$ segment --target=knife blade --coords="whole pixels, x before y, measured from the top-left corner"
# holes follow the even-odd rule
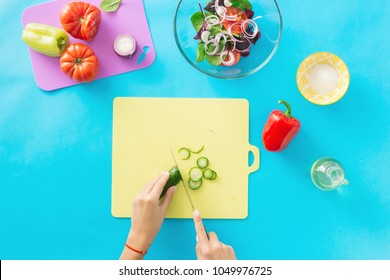
[[[181,181],[187,196],[189,201],[191,205],[192,211],[194,212],[196,208],[195,207],[193,202],[190,196],[189,192],[185,183],[182,177],[181,176]],[[180,168],[175,157],[171,148],[170,147],[170,151],[173,159],[180,173],[180,175],[182,174],[180,170]],[[209,235],[207,230],[206,229],[206,228],[203,223],[203,225],[204,229],[208,239],[209,239]]]
[[[182,177],[181,178],[181,182],[183,186],[189,201],[192,209],[193,211],[194,212],[196,208],[195,207],[193,202],[190,196],[189,192],[185,183]],[[178,164],[171,148],[170,147],[170,151],[173,159],[180,173],[181,174],[182,174],[180,168]]]

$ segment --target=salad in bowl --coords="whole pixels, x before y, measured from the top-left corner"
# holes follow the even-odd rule
[[[252,4],[247,0],[212,0],[203,8],[199,5],[200,11],[194,13],[190,19],[194,28],[197,33],[194,39],[199,41],[196,56],[196,62],[202,62],[205,60],[212,65],[216,66],[221,65],[228,66],[232,66],[238,63],[241,57],[247,57],[250,53],[251,46],[254,45],[261,36],[261,33],[255,20],[261,19],[261,16],[254,17],[254,12],[252,9]]]
[[[255,72],[263,67],[272,57],[276,51],[280,39],[282,27],[282,20],[276,0],[210,0],[202,5],[199,0],[181,0],[176,10],[174,22],[174,29],[176,42],[184,58],[194,67],[204,73],[214,77],[230,79],[242,77]]]

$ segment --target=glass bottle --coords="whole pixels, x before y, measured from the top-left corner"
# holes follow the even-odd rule
[[[335,159],[328,157],[324,157],[326,158],[321,158],[314,163],[311,169],[311,177],[314,184],[320,189],[326,191],[333,190],[343,185],[348,185],[348,181],[345,177],[344,169],[341,163]]]

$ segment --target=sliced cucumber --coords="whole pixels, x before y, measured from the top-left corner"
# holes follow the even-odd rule
[[[178,151],[179,154],[182,160],[186,160],[190,158],[190,154],[191,154],[190,150],[184,147],[182,149],[181,147]]]
[[[203,172],[203,177],[206,179],[211,179],[213,175],[213,173],[214,171],[208,168],[206,168]]]
[[[197,154],[201,152],[204,148],[204,145],[196,147],[192,148],[189,148],[190,152]]]
[[[210,179],[211,180],[215,180],[217,177],[217,173],[214,171],[212,171],[213,173]]]
[[[200,157],[197,161],[197,166],[202,169],[206,168],[209,164],[209,160],[205,157]]]
[[[189,187],[193,190],[195,190],[199,189],[202,185],[202,181],[201,179],[197,181],[193,181],[190,179],[189,178],[188,183]]]
[[[203,175],[203,170],[198,167],[195,167],[191,168],[189,172],[189,176],[192,181],[196,182],[202,179]]]

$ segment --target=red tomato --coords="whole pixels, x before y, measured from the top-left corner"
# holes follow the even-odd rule
[[[100,10],[96,7],[88,3],[82,2],[70,2],[64,6],[61,10],[60,15],[60,21],[65,31],[75,38],[76,38],[88,41],[92,40],[95,36],[98,30],[101,20],[101,14]]]
[[[229,63],[230,59],[229,56],[226,56],[225,58],[225,62],[227,62],[227,65],[222,63],[221,66],[233,66],[237,64],[239,62],[241,55],[238,51],[228,51],[234,55],[235,59],[234,63],[232,64]]]
[[[89,82],[93,80],[97,77],[99,65],[98,58],[90,47],[80,43],[73,43],[68,46],[65,51],[62,55],[60,59],[60,66],[62,71],[67,75],[73,79],[80,82]]]
[[[241,27],[241,23],[246,20],[247,20],[247,16],[246,15],[243,11],[238,8],[234,7],[226,7],[227,10],[226,15],[229,16],[236,16],[236,19],[233,21],[229,21],[225,19],[222,23],[225,29],[228,30],[232,25],[231,29],[231,32],[235,34],[241,34],[243,31]]]
[[[233,51],[233,52],[235,56],[236,61],[235,61],[234,65],[236,65],[240,60],[241,54],[237,51]]]

